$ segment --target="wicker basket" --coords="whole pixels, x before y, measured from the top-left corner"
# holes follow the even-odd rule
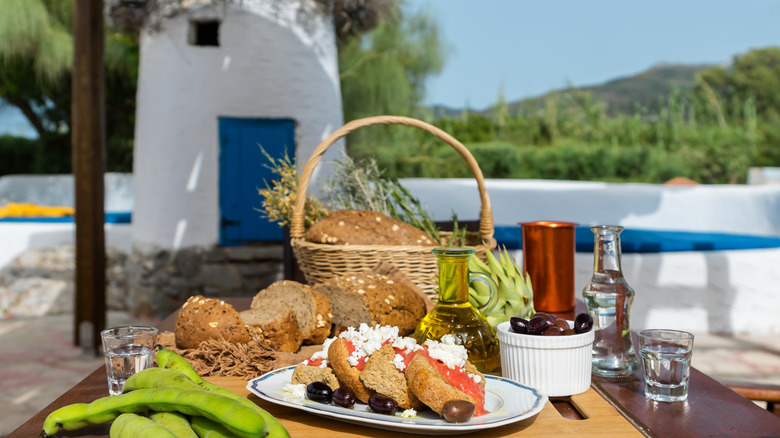
[[[467,233],[467,244],[476,251],[477,255],[484,260],[487,251],[495,248],[494,229],[492,210],[481,170],[472,155],[463,144],[439,128],[416,119],[396,116],[376,116],[351,121],[334,132],[315,149],[304,168],[301,176],[291,221],[290,232],[291,244],[300,268],[309,284],[317,284],[333,277],[369,270],[381,261],[388,261],[397,267],[434,300],[438,299],[436,279],[437,263],[436,258],[431,251],[436,247],[420,246],[355,245],[336,245],[315,243],[304,240],[304,207],[307,189],[314,171],[324,153],[334,142],[351,132],[369,126],[382,124],[405,125],[421,129],[446,142],[458,152],[468,165],[476,179],[481,203],[479,231]]]

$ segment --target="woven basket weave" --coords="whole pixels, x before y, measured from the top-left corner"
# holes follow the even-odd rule
[[[478,232],[468,232],[466,238],[468,247],[474,249],[478,257],[485,260],[487,251],[495,248],[493,216],[488,194],[485,188],[482,172],[473,156],[463,144],[437,127],[413,118],[394,116],[376,116],[351,121],[334,132],[317,146],[302,171],[290,226],[291,246],[297,259],[299,266],[309,284],[317,284],[333,277],[361,272],[372,268],[381,261],[391,262],[433,299],[437,299],[437,263],[435,255],[431,252],[435,247],[429,246],[349,245],[333,245],[305,241],[304,210],[307,189],[314,171],[323,155],[332,144],[349,133],[368,126],[383,124],[412,126],[427,132],[444,141],[456,150],[466,162],[476,180],[481,202]],[[442,232],[443,237],[449,235]]]

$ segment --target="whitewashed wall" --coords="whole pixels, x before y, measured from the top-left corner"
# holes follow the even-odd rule
[[[614,224],[637,229],[745,234],[780,236],[780,185],[720,185],[674,186],[654,184],[613,184],[579,181],[513,180],[486,180],[496,226],[513,226],[520,222],[543,220],[573,221],[583,225]],[[673,328],[701,333],[713,332],[763,335],[780,334],[780,248],[719,251],[690,251],[655,253],[623,253],[623,275],[636,292],[631,318],[632,328]],[[402,183],[425,205],[436,220],[448,220],[454,210],[462,220],[477,219],[480,205],[475,181],[471,179],[403,179]],[[593,253],[575,253],[575,297],[582,302],[582,291],[593,273]],[[522,249],[512,252],[518,264],[522,266]]]
[[[193,10],[165,21],[160,32],[143,31],[141,37],[141,56],[137,100],[135,159],[135,206],[133,218],[133,238],[135,247],[153,246],[172,249],[217,244],[219,237],[218,173],[218,117],[282,117],[295,119],[298,163],[303,163],[322,139],[343,124],[335,39],[331,18],[316,9],[310,0],[293,1],[247,0],[242,2],[228,2],[220,6]],[[197,47],[186,43],[190,18],[215,18],[220,20],[220,47]],[[336,147],[330,149],[323,162],[336,158]]]
[[[626,184],[579,181],[524,180],[488,179],[485,183],[490,199],[496,225],[509,226],[528,221],[547,220],[568,221],[586,225],[609,224],[641,229],[704,232],[718,232],[775,236],[780,236],[780,185],[712,185],[678,186],[658,184]],[[426,205],[437,220],[449,220],[453,211],[463,220],[478,219],[480,203],[474,179],[402,179],[403,184]]]

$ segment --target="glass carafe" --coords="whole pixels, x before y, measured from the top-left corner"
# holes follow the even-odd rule
[[[438,276],[438,301],[434,307],[421,321],[412,336],[421,344],[427,339],[439,340],[446,334],[453,334],[457,343],[464,346],[468,352],[470,361],[482,372],[488,372],[497,369],[500,364],[499,347],[495,332],[481,312],[469,302],[469,282],[478,281],[485,283],[490,290],[491,296],[486,305],[480,308],[486,315],[498,302],[497,285],[488,275],[468,271],[468,258],[475,250],[466,248],[436,248],[432,252],[436,255],[439,269]]]
[[[629,319],[631,307],[635,292],[627,283],[622,273],[620,235],[623,229],[621,226],[595,226],[590,229],[594,234],[594,267],[592,279],[585,287],[582,292],[588,311],[594,322],[595,338],[592,350],[592,371],[594,375],[606,377],[623,377],[633,374],[637,367],[637,361],[631,340]]]

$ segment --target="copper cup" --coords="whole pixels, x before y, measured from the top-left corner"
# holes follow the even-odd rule
[[[575,305],[574,281],[575,239],[575,227],[579,224],[568,222],[542,221],[520,223],[522,230],[523,272],[529,274],[532,283],[533,291],[534,307],[536,311],[550,313],[573,313]]]

